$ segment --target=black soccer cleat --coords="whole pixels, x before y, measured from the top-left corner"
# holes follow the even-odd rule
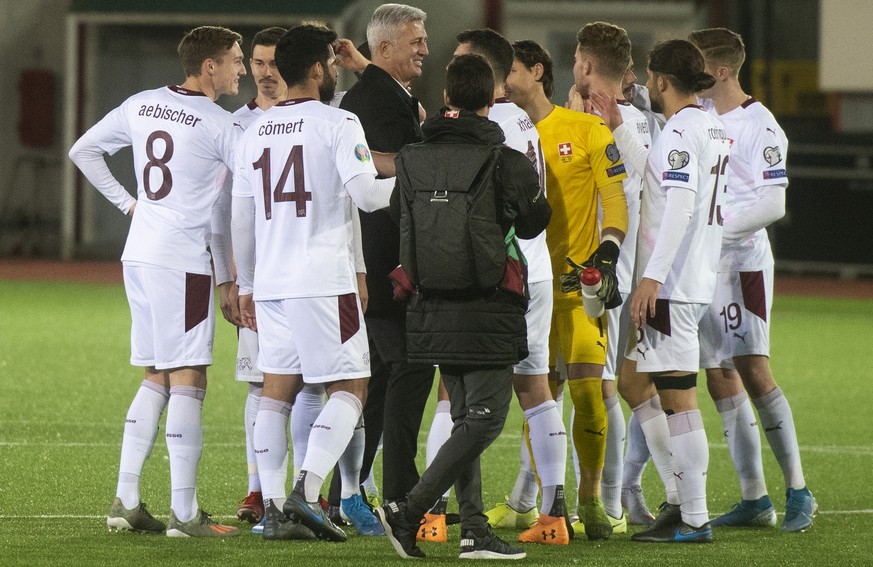
[[[713,543],[712,530],[709,522],[695,528],[682,521],[678,525],[672,526],[665,526],[658,529],[651,529],[632,535],[634,541],[654,543]]]
[[[389,502],[375,510],[386,535],[397,553],[402,558],[422,558],[426,556],[417,545],[416,541],[417,525],[413,525],[406,517],[406,502]]]
[[[292,491],[287,498],[282,510],[289,516],[297,519],[304,525],[313,531],[319,539],[338,542],[345,542],[348,538],[343,530],[333,524],[319,502],[308,503],[298,491]]]

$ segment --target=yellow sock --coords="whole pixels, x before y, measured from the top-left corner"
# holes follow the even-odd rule
[[[602,398],[601,385],[601,378],[582,378],[568,381],[571,398],[575,409],[575,413],[573,429],[573,442],[579,459],[580,467],[590,469],[602,469],[604,464],[606,446],[607,416],[605,405]]]

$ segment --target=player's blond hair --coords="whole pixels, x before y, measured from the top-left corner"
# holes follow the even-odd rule
[[[700,49],[706,61],[712,65],[728,67],[737,78],[740,70],[745,60],[745,48],[744,43],[740,35],[726,28],[710,28],[693,32],[688,35],[688,40]]]
[[[629,68],[631,61],[631,43],[625,29],[618,26],[604,22],[595,22],[584,25],[578,32],[577,37],[578,47],[581,52],[592,57],[596,63],[597,70],[605,79],[614,80],[621,80]]]
[[[223,57],[232,47],[234,43],[239,43],[243,40],[241,35],[226,28],[215,26],[202,26],[193,29],[186,34],[179,43],[177,48],[186,76],[199,76],[203,62],[208,59],[212,59],[220,63]]]

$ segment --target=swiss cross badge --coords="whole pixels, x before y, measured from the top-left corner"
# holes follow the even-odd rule
[[[572,160],[573,154],[572,143],[566,142],[568,143],[559,143],[558,146],[559,157],[560,157],[562,162],[567,162]]]
[[[458,118],[459,116],[459,111],[457,110],[447,110],[445,113],[445,117],[448,118]]]

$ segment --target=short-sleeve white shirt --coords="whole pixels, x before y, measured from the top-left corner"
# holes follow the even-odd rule
[[[334,108],[312,99],[292,99],[277,104],[249,125],[241,139],[234,175],[233,197],[254,197],[255,221],[255,270],[253,288],[254,300],[263,300],[340,295],[355,292],[355,268],[352,250],[352,201],[343,185],[358,175],[366,174],[375,177],[376,173],[362,127],[354,114]]]

